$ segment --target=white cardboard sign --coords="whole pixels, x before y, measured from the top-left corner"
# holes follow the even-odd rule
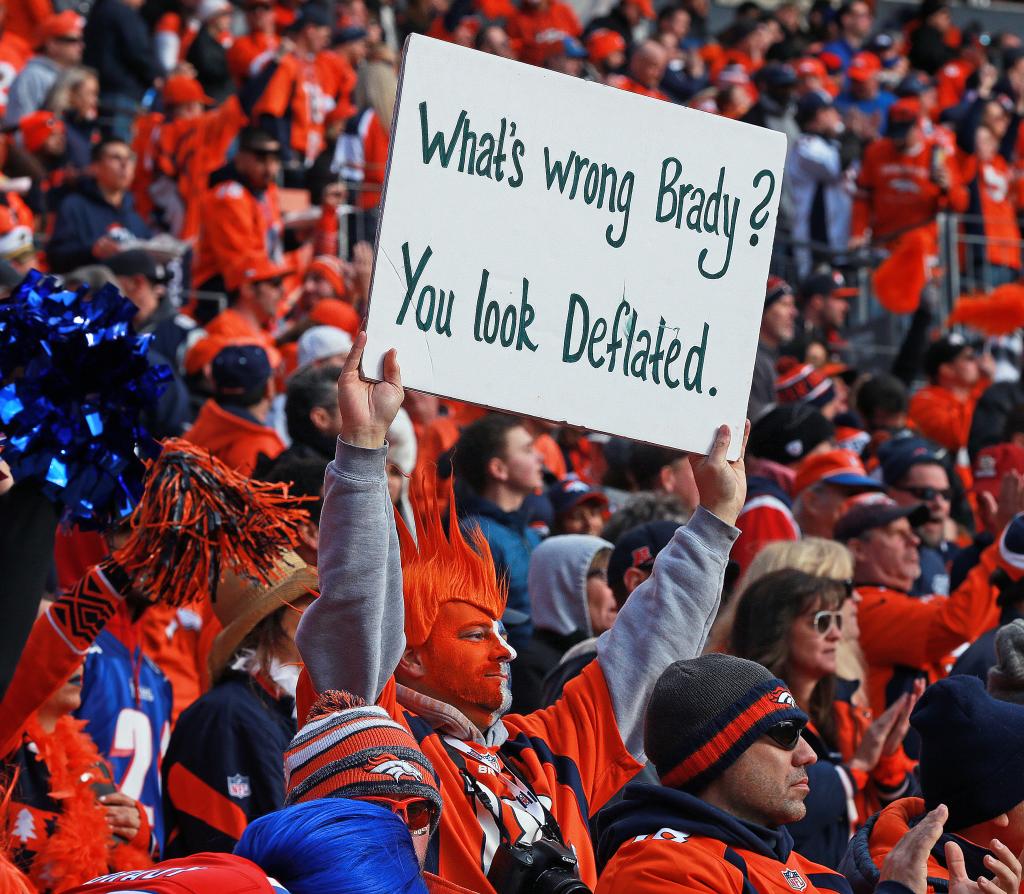
[[[707,452],[716,426],[727,422],[734,431],[730,457],[738,456],[752,373],[786,150],[785,136],[778,133],[415,35],[406,43],[370,296],[365,373],[380,379],[384,352],[397,346],[404,385],[439,395],[695,452]]]

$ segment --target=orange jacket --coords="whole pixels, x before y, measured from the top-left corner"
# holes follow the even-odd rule
[[[0,116],[5,112],[8,99],[8,92],[11,85],[32,54],[28,43],[16,34],[8,30],[0,39]]]
[[[855,894],[869,894],[878,888],[882,864],[897,843],[917,822],[927,812],[922,798],[911,797],[895,801],[871,819],[852,839],[840,869],[849,880]],[[972,880],[982,876],[989,878],[991,874],[984,865],[983,859],[989,852],[952,833],[944,833],[929,855],[927,863],[927,893],[948,891],[949,873],[945,864],[944,849],[947,842],[952,841],[958,844],[964,853],[966,873]]]
[[[525,5],[513,12],[508,19],[506,27],[508,35],[514,46],[520,48],[519,59],[530,64],[541,65],[544,59],[543,41],[551,34],[558,34],[576,37],[581,36],[582,28],[577,16],[572,7],[560,0],[547,0],[547,2]]]
[[[793,852],[792,839],[786,828],[772,830],[746,823],[685,792],[654,785],[630,785],[623,800],[608,810],[601,820],[599,858],[604,864],[595,894],[682,894],[688,892],[700,894],[791,894],[795,891],[811,894],[818,891],[850,892],[844,877]]]
[[[143,220],[149,222],[154,209],[154,203],[150,193],[150,188],[158,171],[158,159],[159,153],[158,144],[160,132],[165,122],[165,116],[159,112],[149,112],[136,117],[131,147],[137,158],[137,163],[131,189],[136,209]]]
[[[341,95],[344,84],[343,64],[336,54],[323,51],[311,60],[291,53],[282,59],[253,110],[253,118],[257,120],[264,115],[288,120],[290,130],[289,145],[307,166],[311,164],[324,147],[324,126],[336,110],[347,105],[349,97]]]
[[[255,195],[237,179],[228,179],[207,190],[202,200],[197,254],[193,270],[193,281],[198,287],[215,275],[223,275],[243,270],[257,259],[265,257],[276,263],[282,263],[283,228],[277,189],[273,183],[262,195]]]
[[[273,459],[285,450],[285,446],[280,437],[274,429],[231,413],[221,407],[214,399],[210,397],[203,405],[192,428],[183,436],[189,441],[208,450],[230,467],[246,475],[251,475],[261,454]]]
[[[952,183],[946,194],[932,181],[931,172],[933,140],[924,139],[915,153],[907,155],[900,152],[891,139],[881,138],[869,144],[863,156],[862,167],[857,181],[858,193],[854,201],[851,229],[851,235],[860,236],[870,227],[875,240],[884,240],[913,227],[927,225],[934,230],[934,216],[946,207],[962,213],[967,208],[968,196],[953,165],[945,161]]]
[[[157,163],[160,173],[175,180],[183,206],[184,216],[180,232],[176,233],[177,239],[190,240],[200,232],[202,203],[210,175],[222,165],[226,152],[247,120],[237,96],[232,95],[222,105],[195,118],[165,123],[155,136]]]
[[[55,12],[54,5],[50,0],[9,0],[6,4],[6,14],[3,27],[5,32],[18,36],[31,46],[35,45],[38,35],[38,28],[45,18]]]
[[[954,453],[966,446],[974,410],[980,395],[990,383],[986,378],[975,389],[967,399],[960,399],[947,389],[937,385],[924,386],[910,398],[908,414],[910,424],[926,437]]]
[[[962,59],[955,59],[942,67],[936,76],[937,98],[937,111],[942,111],[957,105],[963,98],[966,88],[966,82],[974,71],[974,66]]]
[[[996,592],[988,580],[995,567],[997,545],[983,551],[979,564],[972,569],[962,584],[949,596],[912,597],[901,591],[881,586],[858,585],[857,591],[861,598],[858,610],[860,641],[868,667],[867,691],[872,709],[877,715],[909,688],[914,679],[924,678],[931,683],[946,676],[952,663],[950,653],[965,642],[970,642],[999,623],[999,611],[995,601]]]
[[[986,255],[991,264],[1017,269],[1021,267],[1020,246],[1021,234],[1017,219],[1016,205],[1018,199],[1014,174],[1006,160],[998,154],[988,162],[980,162],[976,156],[960,153],[961,178],[969,190],[971,199],[970,212],[980,212],[983,221]]]
[[[509,715],[503,718],[510,739],[501,749],[466,742],[465,764],[476,782],[501,797],[506,818],[511,813],[526,830],[533,823],[517,798],[524,796],[508,783],[514,777],[501,765],[510,760],[557,820],[565,842],[576,851],[581,878],[591,889],[598,879],[588,825],[589,817],[641,769],[618,735],[613,708],[603,674],[595,661],[566,686],[563,696],[553,707],[527,715]],[[439,876],[477,892],[491,891],[481,864],[482,853],[488,861],[499,843],[494,821],[482,824],[472,795],[466,797],[466,783],[437,732],[424,719],[398,705],[396,685],[392,679],[377,701],[397,720],[408,727],[435,768],[446,801],[439,830]]]
[[[230,73],[237,83],[241,85],[260,70],[269,60],[281,42],[276,34],[258,32],[238,37],[227,52],[227,60]]]
[[[612,75],[607,80],[608,85],[636,94],[662,100],[669,101],[668,96],[658,89],[645,87],[631,77],[624,75]]]

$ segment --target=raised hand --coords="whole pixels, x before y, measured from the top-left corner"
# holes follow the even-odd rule
[[[886,857],[881,868],[880,882],[889,881],[899,882],[916,894],[927,894],[927,865],[930,852],[943,833],[943,826],[948,816],[948,809],[943,805],[939,805],[925,816],[915,827],[903,835]],[[955,894],[967,894],[967,892],[955,892]]]
[[[707,456],[691,455],[689,459],[700,496],[700,505],[728,524],[734,524],[744,503],[746,495],[746,483],[744,457],[750,430],[749,419],[745,425],[740,458],[734,462],[728,462],[726,458],[731,441],[731,431],[726,424],[718,428],[711,451]]]
[[[962,849],[954,842],[947,842],[945,846],[946,865],[949,872],[949,894],[1017,894],[1020,888],[1022,879],[1022,868],[1021,861],[1024,855],[1015,856],[1008,847],[996,839],[992,839],[990,846],[991,854],[984,858],[985,867],[994,874],[992,879],[981,877],[972,881],[967,874]]]
[[[387,433],[401,406],[404,396],[396,349],[390,349],[385,356],[383,366],[384,380],[380,382],[368,382],[361,377],[359,369],[366,342],[366,332],[358,333],[353,347],[345,363],[338,381],[338,406],[342,418],[341,439],[354,446],[373,449],[383,446]]]

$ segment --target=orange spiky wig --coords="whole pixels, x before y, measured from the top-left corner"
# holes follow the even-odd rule
[[[508,588],[505,579],[499,580],[488,543],[479,527],[475,527],[467,540],[463,535],[456,512],[451,479],[447,487],[450,507],[449,534],[445,535],[438,496],[436,471],[431,465],[413,475],[410,487],[410,495],[417,535],[416,541],[401,518],[397,516],[403,574],[403,590],[405,606],[405,632],[408,646],[421,646],[430,634],[441,606],[449,602],[466,602],[498,620],[504,612]]]

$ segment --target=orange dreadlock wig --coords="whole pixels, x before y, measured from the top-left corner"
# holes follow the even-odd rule
[[[437,491],[435,467],[428,466],[421,472],[415,473],[411,481],[410,495],[417,535],[416,541],[401,519],[397,516],[402,561],[405,610],[405,632],[408,646],[420,646],[428,639],[442,604],[450,602],[466,602],[498,620],[503,613],[507,599],[507,580],[499,580],[488,543],[479,527],[475,527],[467,539],[463,536],[456,513],[452,481],[448,486],[450,512],[448,536],[444,531]]]

